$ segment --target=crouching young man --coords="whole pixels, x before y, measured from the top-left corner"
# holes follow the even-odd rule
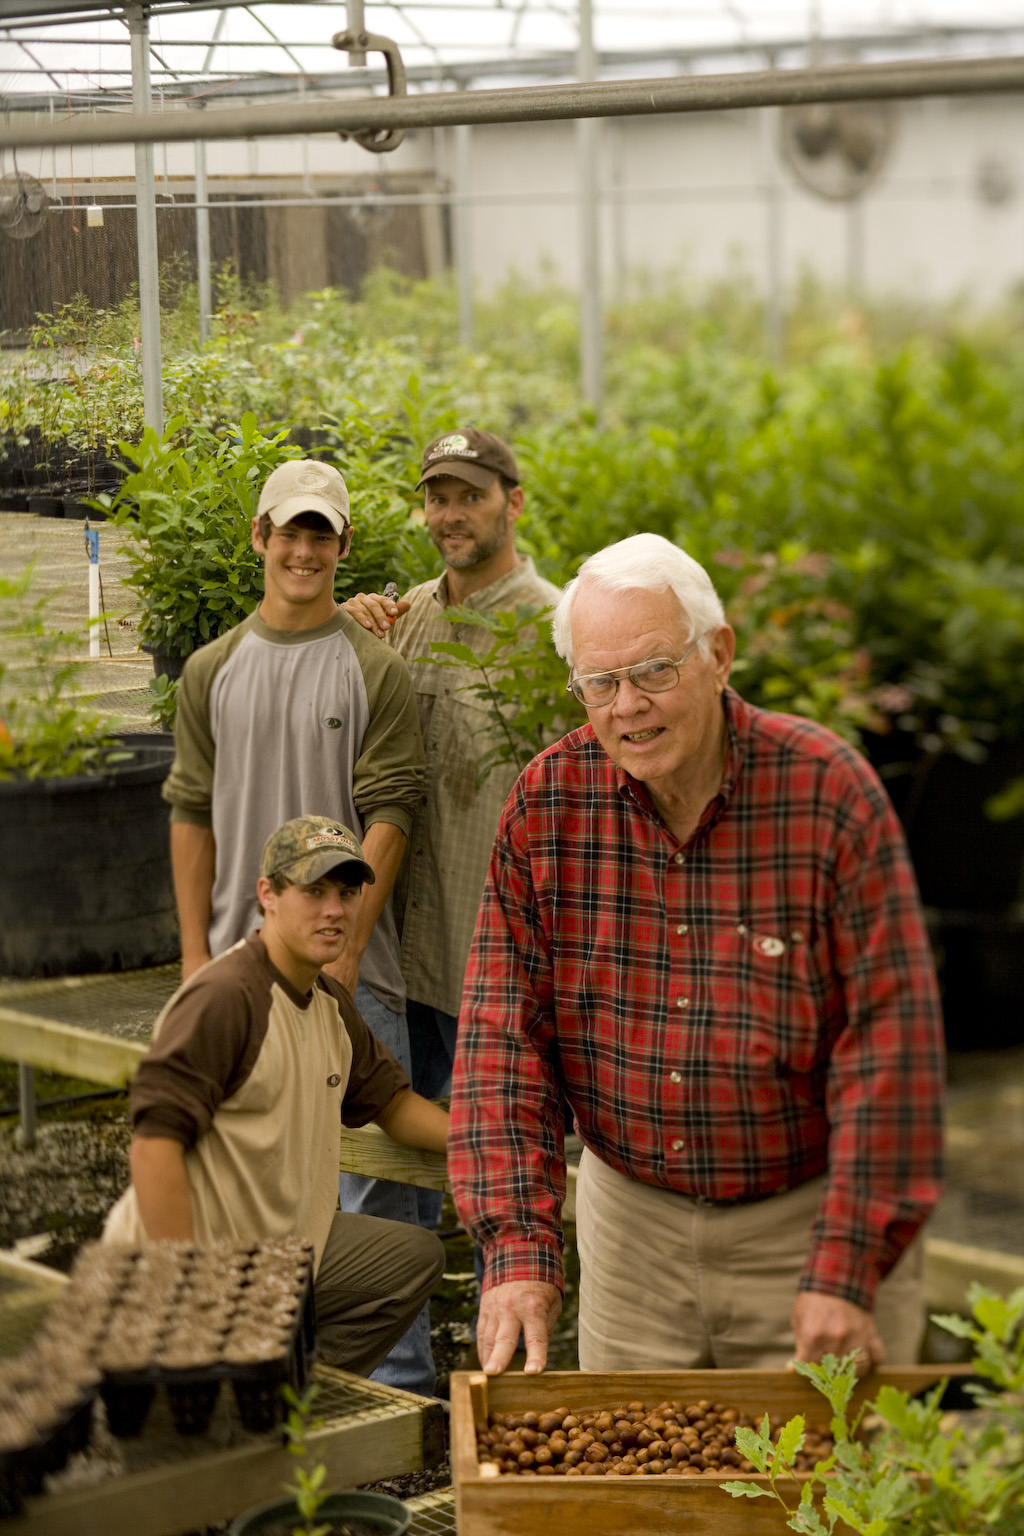
[[[376,1367],[428,1298],[443,1270],[444,1249],[434,1234],[410,1224],[337,1211],[340,1128],[375,1122],[403,1145],[444,1152],[448,1133],[446,1112],[412,1091],[403,1069],[365,1025],[345,987],[320,972],[343,951],[358,910],[363,886],[375,879],[356,836],[331,818],[311,816],[290,820],[271,835],[263,850],[257,892],[263,912],[263,927],[196,971],[165,1006],[132,1086],[131,1187],[108,1215],[104,1236],[110,1241],[260,1239],[295,1234],[309,1239],[315,1248],[315,1298],[320,1356],[329,1364],[366,1376]]]

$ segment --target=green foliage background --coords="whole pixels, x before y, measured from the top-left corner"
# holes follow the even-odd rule
[[[477,346],[459,348],[455,292],[444,282],[417,283],[378,270],[355,302],[334,289],[308,294],[286,311],[270,293],[247,294],[223,276],[213,339],[198,346],[194,291],[177,283],[165,316],[165,404],[172,425],[162,445],[142,433],[135,301],[100,316],[75,305],[39,324],[27,354],[0,371],[0,432],[21,441],[29,431],[121,456],[131,469],[117,512],[135,556],[147,637],[182,656],[259,601],[259,567],[246,550],[252,497],[266,471],[288,454],[328,455],[350,483],[357,537],[339,573],[339,597],[395,579],[403,589],[437,570],[436,556],[416,518],[419,455],[426,440],[462,422],[483,424],[514,440],[527,495],[520,540],[546,577],[563,584],[592,550],[644,528],[676,540],[710,568],[740,637],[736,683],[753,701],[818,717],[854,741],[889,734],[915,756],[982,755],[991,740],[1024,736],[1024,296],[987,315],[886,302],[864,310],[806,282],[788,314],[786,363],[772,368],[763,349],[760,303],[738,279],[710,289],[637,280],[607,315],[607,400],[599,416],[578,401],[576,304],[554,285],[513,283],[476,306]]]

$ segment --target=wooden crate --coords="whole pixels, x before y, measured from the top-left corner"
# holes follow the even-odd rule
[[[486,1378],[482,1373],[458,1372],[451,1377],[451,1460],[458,1536],[786,1536],[786,1518],[776,1501],[735,1499],[721,1489],[720,1479],[664,1477],[622,1479],[617,1477],[557,1478],[481,1477],[476,1446],[476,1426],[485,1423],[488,1411],[545,1411],[564,1404],[574,1411],[610,1408],[627,1401],[642,1400],[651,1407],[668,1398],[690,1403],[705,1397],[744,1410],[758,1422],[765,1412],[783,1419],[802,1412],[810,1423],[828,1424],[828,1402],[794,1371],[715,1371],[678,1372],[548,1373],[528,1376],[519,1372]],[[873,1397],[883,1383],[914,1393],[926,1389],[951,1371],[936,1366],[880,1369],[858,1387],[857,1401]],[[767,1484],[763,1476],[735,1473],[736,1477]]]

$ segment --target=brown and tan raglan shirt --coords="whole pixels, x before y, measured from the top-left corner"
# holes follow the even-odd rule
[[[341,610],[325,624],[307,632],[273,630],[255,613],[189,658],[180,683],[175,737],[176,757],[162,792],[172,807],[172,819],[212,828],[215,844],[215,874],[209,935],[210,954],[219,954],[260,925],[256,889],[262,845],[277,827],[297,816],[324,815],[340,820],[359,836],[375,821],[396,825],[408,836],[423,790],[425,771],[422,739],[406,661]],[[405,1002],[397,936],[389,902],[376,925],[360,965],[360,977],[384,1005],[401,1012]]]
[[[153,1042],[131,1085],[131,1109],[137,1135],[171,1138],[183,1144],[196,1241],[204,1245],[221,1238],[254,1239],[296,1234],[314,1243],[318,1265],[337,1205],[341,1125],[360,1126],[375,1118],[410,1080],[392,1055],[369,1031],[344,988],[322,975],[308,995],[300,994],[272,964],[260,937],[254,934],[196,972],[171,999],[156,1022]],[[140,1244],[146,1239],[133,1189],[129,1189],[109,1214],[103,1236],[112,1241]]]

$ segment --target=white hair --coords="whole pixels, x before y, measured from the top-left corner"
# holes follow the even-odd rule
[[[679,602],[683,618],[689,625],[689,639],[701,636],[701,651],[707,655],[706,633],[726,623],[722,603],[705,569],[694,559],[664,537],[651,533],[641,533],[611,545],[589,557],[565,588],[552,616],[552,636],[557,653],[572,667],[574,663],[571,629],[572,611],[581,586],[616,592],[636,591],[672,592]]]

